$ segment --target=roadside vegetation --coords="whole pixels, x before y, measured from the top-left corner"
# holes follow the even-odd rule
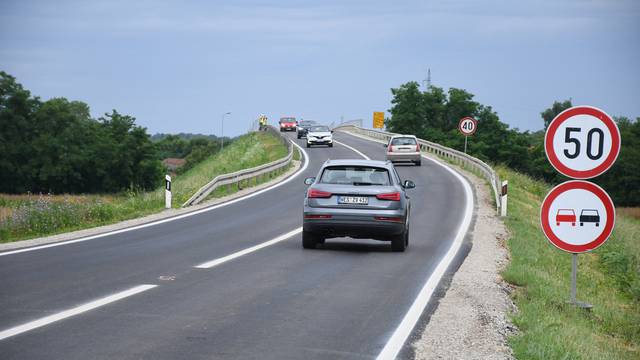
[[[409,82],[391,90],[393,97],[390,118],[384,120],[388,131],[411,134],[459,150],[463,150],[464,138],[457,129],[458,120],[470,115],[478,120],[477,132],[469,138],[468,153],[494,165],[501,178],[509,180],[509,214],[505,221],[510,233],[508,244],[511,256],[510,263],[503,273],[503,278],[514,286],[512,296],[519,310],[511,316],[521,332],[509,339],[517,359],[640,359],[640,168],[637,160],[640,156],[640,120],[618,115],[614,118],[621,132],[622,142],[620,155],[614,166],[605,174],[593,180],[609,193],[618,207],[616,226],[610,240],[591,253],[579,255],[578,284],[578,299],[595,305],[591,311],[579,309],[567,303],[570,295],[571,255],[557,249],[548,242],[540,229],[539,214],[541,201],[553,185],[568,180],[552,168],[545,156],[543,144],[545,129],[556,115],[573,105],[571,100],[557,101],[538,115],[542,130],[532,132],[509,128],[491,107],[474,101],[474,95],[463,89],[451,88],[447,91],[434,85],[422,92],[417,82]]]
[[[545,156],[543,144],[544,130],[555,116],[573,105],[571,100],[555,102],[538,114],[528,114],[530,123],[538,123],[544,129],[532,132],[509,128],[509,124],[503,123],[492,107],[475,101],[473,94],[463,89],[451,88],[447,90],[434,86],[422,92],[417,82],[409,82],[391,90],[392,96],[391,117],[384,121],[388,131],[410,134],[462,151],[464,147],[464,138],[457,129],[459,120],[466,116],[471,116],[478,120],[477,132],[468,138],[468,153],[488,163],[501,164],[520,172],[553,184],[568,180],[552,167]],[[611,196],[617,206],[640,207],[640,168],[637,164],[640,157],[640,118],[635,119],[625,116],[614,117],[621,133],[622,142],[620,155],[614,166],[604,175],[594,179],[594,182],[603,187]]]
[[[549,243],[540,230],[539,213],[541,201],[552,186],[504,167],[497,167],[500,177],[509,179],[509,214],[505,221],[511,234],[508,244],[511,255],[510,263],[503,273],[504,279],[515,286],[512,296],[519,310],[511,316],[520,330],[519,334],[510,338],[510,342],[517,359],[639,359],[640,353],[640,220],[619,212],[613,234],[609,241],[591,253],[578,255],[577,299],[594,304],[592,311],[580,309],[567,303],[570,293],[571,255],[557,249]]]
[[[151,191],[125,191],[114,194],[66,195],[33,194],[21,195],[0,194],[0,242],[7,242],[71,231],[113,223],[146,215],[161,211],[164,207],[164,186]],[[198,189],[219,174],[232,172],[270,162],[286,156],[287,149],[277,137],[267,133],[252,133],[239,137],[221,152],[207,158],[190,169],[174,177],[172,186],[173,196],[173,207],[178,208]],[[226,195],[225,191],[218,195]]]

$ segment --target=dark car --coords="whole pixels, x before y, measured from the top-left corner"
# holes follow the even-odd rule
[[[600,222],[600,216],[598,211],[594,209],[583,209],[580,214],[579,218],[580,226],[584,226],[584,223],[595,223],[595,226],[598,227]]]
[[[317,124],[315,123],[317,122],[310,120],[302,120],[298,123],[297,128],[297,138],[299,139],[306,136],[309,127]]]
[[[315,248],[317,244],[324,243],[327,238],[341,237],[364,238],[387,241],[391,241],[392,250],[402,252],[407,247],[409,239],[410,200],[404,190],[414,188],[415,184],[411,180],[401,181],[392,163],[388,161],[338,159],[326,161],[316,177],[305,179],[305,184],[309,185],[304,201],[302,242],[304,248]]]

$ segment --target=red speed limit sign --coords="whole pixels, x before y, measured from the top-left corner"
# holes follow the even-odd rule
[[[566,176],[577,179],[587,179],[595,177],[607,171],[617,159],[621,147],[620,135],[617,125],[608,114],[598,108],[587,106],[577,106],[564,111],[554,118],[547,130],[545,136],[545,151],[548,159],[555,169]]]
[[[459,130],[463,135],[468,136],[472,135],[476,132],[477,126],[477,120],[474,119],[470,117],[465,117],[460,120],[458,127]]]
[[[611,234],[615,224],[615,209],[612,200],[602,188],[590,182],[579,180],[573,180],[562,183],[551,190],[542,202],[540,218],[543,232],[552,244],[562,250],[573,253],[580,253],[590,251],[603,244]]]

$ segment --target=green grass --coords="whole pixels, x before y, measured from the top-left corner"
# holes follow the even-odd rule
[[[72,231],[113,223],[159,212],[164,208],[164,186],[156,190],[148,192],[137,192],[133,191],[112,195],[0,195],[0,242],[8,242]],[[173,207],[178,208],[199,188],[218,175],[256,166],[282,158],[287,155],[287,149],[276,136],[263,132],[246,134],[240,137],[220,153],[201,162],[186,172],[175,177],[172,184],[173,200]],[[227,195],[222,189],[213,195]]]
[[[510,233],[508,244],[511,255],[510,263],[503,273],[504,279],[517,287],[512,296],[519,310],[511,317],[520,330],[519,334],[509,339],[517,359],[640,359],[640,221],[627,216],[619,216],[612,236],[609,241],[591,253],[578,255],[577,299],[593,304],[594,308],[590,311],[579,309],[567,303],[570,292],[571,255],[557,249],[549,243],[542,233],[539,223],[539,210],[541,201],[550,189],[549,185],[499,166],[498,171],[501,178],[509,180],[509,215],[505,221]]]

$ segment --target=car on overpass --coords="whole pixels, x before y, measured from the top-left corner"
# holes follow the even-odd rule
[[[306,139],[307,139],[306,146],[308,149],[312,145],[326,145],[333,148],[333,131],[330,130],[328,126],[324,125],[314,125],[307,128]]]
[[[306,137],[307,129],[311,126],[316,125],[316,122],[312,120],[302,120],[298,123],[297,128],[297,138],[299,139],[303,137]]]
[[[409,241],[410,212],[411,206],[406,190],[416,187],[410,179],[402,182],[391,161],[339,159],[326,161],[316,176],[305,179],[305,184],[309,185],[304,199],[302,244],[305,249],[314,248],[329,238],[342,237],[363,238],[390,241],[392,250],[399,252],[405,251]]]
[[[385,146],[387,148],[386,159],[395,162],[405,161],[414,163],[417,167],[421,165],[421,157],[420,148],[417,139],[414,135],[394,135]]]
[[[296,131],[297,123],[296,118],[294,117],[281,117],[279,121],[279,127],[281,132],[288,131]]]

